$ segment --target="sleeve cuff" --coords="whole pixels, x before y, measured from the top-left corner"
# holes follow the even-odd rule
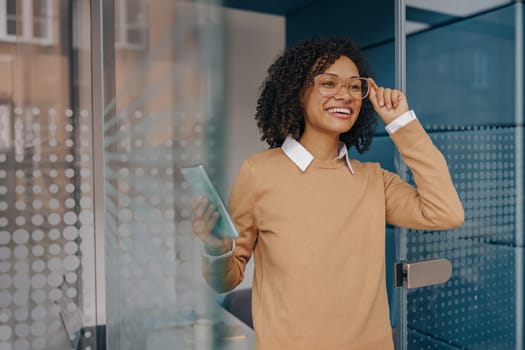
[[[212,263],[218,260],[222,260],[222,259],[230,257],[232,255],[235,248],[236,247],[235,240],[232,239],[232,249],[228,252],[224,254],[217,256],[207,254],[203,248],[202,253],[202,255],[208,259],[209,263]]]
[[[414,120],[418,119],[417,118],[413,110],[409,110],[398,117],[388,124],[385,128],[389,135],[393,134],[398,130],[408,124]]]

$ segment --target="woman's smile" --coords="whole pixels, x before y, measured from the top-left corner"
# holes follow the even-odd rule
[[[332,117],[335,117],[341,119],[349,119],[353,117],[354,113],[353,108],[349,107],[330,107],[325,109],[325,111],[329,113]]]

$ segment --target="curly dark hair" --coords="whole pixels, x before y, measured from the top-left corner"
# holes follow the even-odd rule
[[[299,139],[305,128],[303,109],[300,98],[313,83],[315,76],[323,72],[341,56],[346,56],[355,63],[361,76],[370,77],[370,71],[362,53],[352,40],[345,38],[315,38],[303,41],[292,47],[285,50],[267,70],[267,76],[261,88],[262,90],[258,100],[255,117],[259,129],[262,135],[261,140],[266,141],[271,148],[280,147],[288,135]],[[350,130],[340,135],[340,140],[344,142],[349,149],[353,145],[359,153],[365,152],[370,146],[377,122],[373,109],[369,99],[364,99],[358,118]]]

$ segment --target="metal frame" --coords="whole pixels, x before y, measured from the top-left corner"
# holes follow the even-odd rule
[[[397,89],[405,93],[406,91],[406,0],[394,0],[395,7],[394,11],[395,17],[395,83]],[[407,291],[405,288],[397,288],[397,320],[396,325],[397,329],[396,336],[396,350],[407,350],[407,317],[406,313]],[[396,260],[406,260],[406,253],[407,237],[408,229],[396,228]],[[400,173],[403,178],[407,178],[403,169],[407,167],[402,161],[399,153],[396,149],[395,154],[395,162],[400,165]]]
[[[515,17],[515,94],[514,98],[515,104],[515,166],[516,172],[515,176],[516,182],[516,210],[515,229],[516,235],[515,264],[516,308],[516,322],[515,335],[516,349],[523,349],[524,345],[523,338],[524,331],[523,316],[524,311],[523,294],[524,290],[523,249],[524,240],[523,233],[523,167],[523,149],[524,145],[523,132],[523,117],[524,109],[523,105],[524,91],[524,57],[523,32],[524,28],[523,19],[523,2],[516,2]]]
[[[92,101],[93,171],[94,220],[95,240],[95,264],[96,286],[96,325],[102,325],[106,324],[106,294],[105,271],[105,200],[104,181],[105,177],[104,170],[104,136],[105,106],[107,102],[113,100],[115,93],[115,71],[114,22],[114,0],[90,0],[91,14],[91,54],[92,76]]]
[[[405,93],[406,91],[406,0],[395,0],[395,74],[396,88]]]

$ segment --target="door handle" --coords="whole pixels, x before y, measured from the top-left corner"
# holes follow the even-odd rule
[[[444,283],[448,281],[452,274],[452,266],[449,260],[445,259],[432,259],[428,260],[424,260],[411,262],[399,262],[395,263],[394,278],[395,287],[413,289],[411,288],[416,288]]]

